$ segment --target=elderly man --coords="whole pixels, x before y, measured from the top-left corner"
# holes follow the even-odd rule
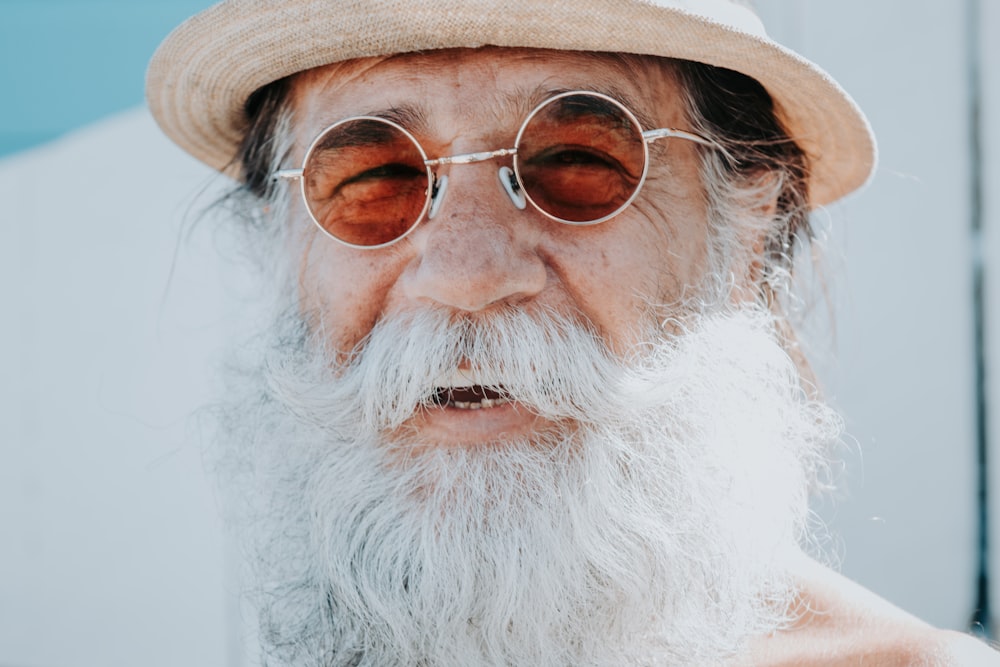
[[[1000,665],[989,648],[966,636],[932,629],[808,558],[807,498],[823,482],[829,447],[839,439],[840,420],[821,402],[789,320],[794,257],[810,239],[809,211],[861,187],[874,168],[875,147],[867,122],[848,95],[817,67],[769,40],[752,11],[729,0],[227,0],[176,29],[154,57],[147,82],[150,105],[164,131],[189,153],[240,181],[228,199],[274,289],[275,323],[240,355],[220,417],[221,467],[247,537],[264,654],[268,665]]]

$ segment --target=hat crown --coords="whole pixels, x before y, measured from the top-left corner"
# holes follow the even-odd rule
[[[764,38],[768,36],[761,20],[749,6],[735,0],[649,0],[650,4],[677,10],[706,18],[715,22],[749,34]]]

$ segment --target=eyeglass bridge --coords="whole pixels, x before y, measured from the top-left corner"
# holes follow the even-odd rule
[[[424,160],[424,164],[428,166],[434,166],[454,164],[469,164],[486,161],[496,158],[516,155],[518,149],[514,148],[504,148],[491,151],[486,151],[429,159]]]

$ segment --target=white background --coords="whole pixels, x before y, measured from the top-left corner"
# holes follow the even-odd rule
[[[141,109],[115,118],[27,155],[0,162],[0,517],[0,667],[244,666],[232,552],[221,531],[214,495],[203,472],[195,411],[212,395],[212,372],[242,304],[230,298],[231,268],[218,260],[212,233],[185,234],[198,214],[188,204],[213,177],[161,137]],[[758,0],[772,35],[824,66],[865,108],[879,138],[882,164],[871,188],[824,214],[833,232],[827,244],[835,328],[819,332],[829,342],[820,364],[827,393],[845,414],[855,443],[847,453],[844,498],[820,509],[830,522],[845,572],[899,605],[940,626],[964,629],[972,610],[975,556],[971,277],[968,37],[965,3],[948,0]],[[984,37],[983,53],[986,207],[985,211],[990,369],[997,368],[1000,301],[999,174],[993,157],[1000,151],[1000,48]],[[976,22],[986,37],[1000,30],[1000,5],[987,0]],[[1000,386],[991,386],[991,415],[1000,415]],[[1000,509],[994,512],[994,533],[1000,536]]]

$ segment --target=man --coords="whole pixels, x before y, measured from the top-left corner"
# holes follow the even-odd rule
[[[817,67],[770,41],[750,9],[729,0],[446,0],[434,3],[399,0],[229,0],[195,17],[168,37],[149,67],[149,104],[165,132],[194,156],[241,181],[229,199],[274,288],[276,323],[233,367],[231,400],[221,408],[222,472],[234,494],[250,547],[262,644],[268,665],[983,665],[1000,663],[988,647],[960,634],[934,630],[808,558],[807,494],[824,482],[827,451],[840,435],[840,421],[820,400],[789,320],[794,259],[810,238],[808,212],[862,186],[874,168],[875,148],[867,123],[851,99]]]

